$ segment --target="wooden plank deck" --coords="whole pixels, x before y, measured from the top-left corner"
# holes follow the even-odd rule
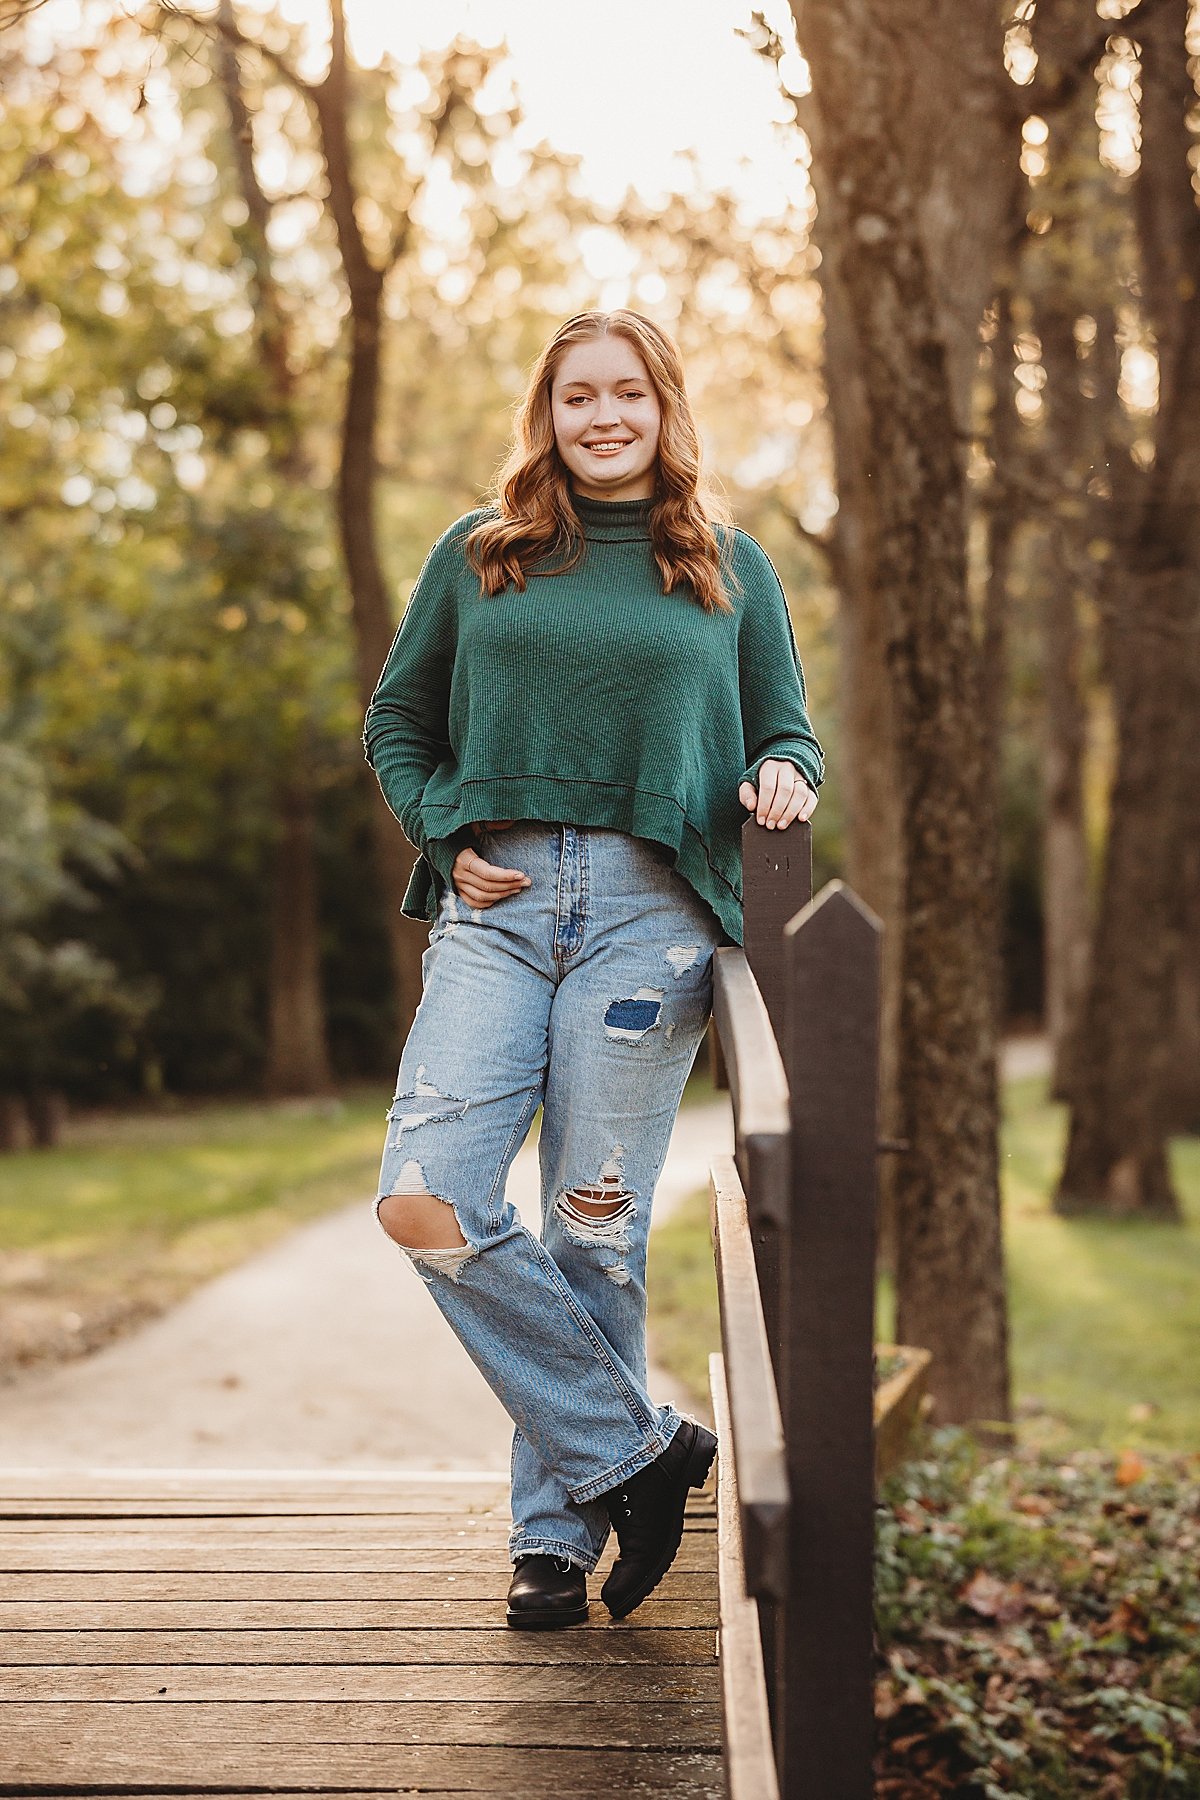
[[[502,1795],[509,1800],[610,1800],[615,1793],[711,1800],[724,1793],[718,1672],[715,1521],[711,1490],[693,1498],[680,1556],[663,1586],[626,1621],[612,1623],[597,1594],[612,1551],[593,1580],[590,1623],[560,1632],[515,1632],[505,1626],[507,1490],[498,1477],[192,1471],[52,1474],[0,1472],[0,1795],[316,1795]]]

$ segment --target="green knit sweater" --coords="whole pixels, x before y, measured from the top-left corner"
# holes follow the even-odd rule
[[[432,920],[458,850],[473,839],[468,826],[489,819],[531,819],[617,829],[659,843],[736,943],[742,941],[741,827],[748,815],[737,791],[767,757],[790,760],[815,789],[823,778],[823,756],[807,716],[804,682],[781,586],[768,556],[750,535],[733,531],[731,613],[706,613],[685,590],[664,594],[648,536],[651,501],[594,501],[575,496],[586,548],[574,570],[556,576],[531,573],[524,593],[511,586],[486,599],[462,552],[466,535],[488,512],[471,512],[449,528],[429,552],[366,715],[364,745],[388,803],[420,856],[402,903],[405,916]]]

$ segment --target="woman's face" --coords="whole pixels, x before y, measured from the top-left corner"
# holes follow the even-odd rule
[[[651,498],[654,494],[661,415],[660,405],[644,363],[635,346],[619,335],[604,335],[570,346],[559,360],[550,392],[556,447],[577,492],[588,498],[613,500]]]

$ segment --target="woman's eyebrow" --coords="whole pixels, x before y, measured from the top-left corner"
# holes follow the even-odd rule
[[[614,386],[640,385],[644,384],[644,378],[636,375],[627,375],[616,380]],[[574,380],[563,384],[563,391],[575,388],[593,388],[596,384],[582,380]]]

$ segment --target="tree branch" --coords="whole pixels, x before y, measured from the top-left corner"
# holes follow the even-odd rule
[[[239,48],[255,51],[273,66],[279,74],[300,93],[311,100],[317,91],[315,85],[304,78],[283,54],[247,34],[231,16],[201,15],[177,4],[177,0],[155,0],[159,11],[169,16],[177,17],[186,23],[209,34],[215,34]]]
[[[806,526],[799,515],[778,490],[769,495],[772,502],[784,517],[800,540],[819,554],[828,569],[832,570],[837,552],[837,527],[830,527],[819,533]]]

